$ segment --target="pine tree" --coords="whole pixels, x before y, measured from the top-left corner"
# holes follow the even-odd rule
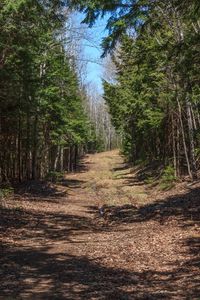
[[[6,0],[1,4],[0,17],[0,22],[2,30],[0,48],[0,85],[1,89],[0,98],[0,137],[1,141],[0,156],[0,177],[1,181],[16,179],[21,180],[45,177],[49,172],[54,171],[72,170],[76,166],[80,148],[87,142],[88,121],[84,111],[77,75],[70,62],[66,49],[63,34],[66,19],[60,3],[56,1],[18,0],[14,2]]]

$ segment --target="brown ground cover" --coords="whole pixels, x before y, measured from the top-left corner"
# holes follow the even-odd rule
[[[117,151],[86,156],[78,173],[66,175],[65,179],[58,184],[51,184],[39,182],[30,182],[16,187],[14,197],[10,198],[0,208],[0,299],[10,300],[15,299],[114,299],[200,299],[200,257],[199,253],[200,239],[199,229],[200,207],[200,184],[188,185],[180,182],[173,190],[166,192],[161,192],[156,188],[151,189],[138,178],[136,169],[130,168],[124,163],[122,158]],[[99,213],[99,209],[103,205],[103,217]]]

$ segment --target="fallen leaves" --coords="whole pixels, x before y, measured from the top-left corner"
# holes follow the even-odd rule
[[[35,183],[26,187],[21,187],[21,192],[7,202],[7,207],[1,208],[0,229],[1,246],[0,269],[0,277],[1,283],[0,296],[26,300],[33,299],[63,299],[197,299],[200,293],[199,250],[200,241],[199,226],[199,186],[195,186],[190,192],[182,189],[180,193],[172,191],[155,195],[155,191],[149,191],[148,197],[136,198],[134,192],[140,193],[140,187],[119,188],[127,185],[127,179],[120,177],[120,170],[114,178],[112,172],[117,163],[122,163],[121,156],[111,153],[93,155],[87,158],[89,168],[85,172],[67,175],[64,188],[61,184],[49,186]],[[125,198],[119,200],[122,194],[118,194],[117,204],[113,200],[119,190],[127,193]],[[104,207],[103,217],[99,217],[99,205]],[[109,196],[109,185],[114,186],[111,190],[111,197],[107,200],[104,196]],[[123,203],[133,191],[128,203]],[[145,192],[145,186],[141,186],[141,194]],[[94,180],[98,188],[94,188]],[[124,169],[122,175],[126,177]],[[106,186],[106,194],[103,192]]]

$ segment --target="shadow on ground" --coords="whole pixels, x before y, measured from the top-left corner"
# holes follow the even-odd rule
[[[104,213],[103,217],[109,221],[113,222],[113,221],[117,224],[125,223],[144,222],[151,220],[158,221],[161,225],[173,219],[177,221],[179,226],[187,228],[188,227],[200,225],[200,188],[196,188],[189,191],[185,194],[173,196],[167,198],[163,200],[157,200],[153,203],[147,204],[143,206],[138,207],[134,205],[112,206],[103,206]],[[94,206],[89,207],[91,213],[98,215],[98,207]]]
[[[73,189],[77,189],[81,188],[85,181],[83,181],[75,179],[62,179],[56,183],[41,181],[27,181],[20,184],[18,184],[14,185],[14,190],[15,198],[20,198],[21,200],[25,197],[26,199],[28,196],[28,200],[34,202],[48,202],[57,203],[64,199],[68,196],[68,190],[64,188]]]
[[[57,299],[61,300],[68,299],[97,299],[101,300],[158,299],[188,299],[199,300],[200,290],[200,260],[199,253],[200,239],[198,235],[182,240],[182,254],[170,265],[170,271],[158,271],[154,269],[137,271],[128,271],[117,267],[110,267],[102,264],[101,258],[93,260],[81,254],[71,255],[69,251],[64,251],[63,244],[78,246],[74,240],[75,236],[80,235],[82,240],[77,243],[87,243],[88,234],[115,230],[120,231],[121,224],[138,222],[144,223],[150,220],[158,221],[158,227],[174,219],[178,226],[186,230],[199,224],[200,218],[200,203],[199,199],[200,189],[196,188],[184,195],[171,197],[144,206],[138,207],[131,205],[105,207],[104,216],[100,220],[98,207],[94,206],[88,207],[92,217],[55,212],[27,210],[18,208],[0,208],[0,233],[3,238],[0,247],[0,299],[7,300]],[[24,189],[18,190],[18,194],[28,193],[38,198],[43,197],[45,201],[56,202],[59,190],[51,186],[38,186]],[[79,188],[82,182],[74,180],[72,181],[63,181],[63,186]],[[103,226],[99,220],[106,221],[107,227]],[[63,194],[59,194],[61,200]]]
[[[130,168],[130,165],[125,163],[122,163],[121,165],[112,169],[113,173],[114,172],[124,171]]]
[[[77,234],[84,235],[91,232],[103,232],[105,228],[95,225],[91,218],[64,214],[44,213],[7,209],[1,209],[0,229],[5,236],[12,228],[19,233],[19,239],[33,240],[32,246],[19,247],[13,243],[5,242],[1,244],[0,259],[0,296],[4,299],[98,299],[122,299],[199,299],[200,291],[200,275],[197,269],[200,265],[199,251],[200,237],[191,237],[182,242],[183,255],[190,255],[188,260],[178,258],[171,266],[171,271],[165,272],[153,270],[149,270],[138,272],[132,272],[121,269],[108,267],[101,265],[101,260],[94,261],[82,256],[74,256],[59,251],[53,252],[51,246],[59,241],[72,242],[73,236]],[[121,222],[144,222],[150,219],[161,221],[170,216],[176,218],[181,226],[193,226],[199,221],[198,206],[199,190],[195,190],[179,198],[173,198],[140,208],[128,206],[111,208],[109,217],[117,222],[116,226]],[[33,241],[44,241],[37,247]],[[22,235],[20,239],[20,230],[22,230]],[[91,211],[95,208],[90,207]]]
[[[34,243],[35,241],[42,242],[47,243],[45,242],[53,243],[57,241],[68,242],[73,243],[73,237],[80,234],[100,232],[103,230],[102,225],[97,222],[91,218],[83,216],[69,214],[48,212],[37,211],[19,208],[14,209],[10,208],[0,208],[0,234],[5,236],[10,234],[12,230],[16,235],[17,233],[17,238],[21,240],[26,240],[30,239]]]
[[[122,269],[105,267],[85,257],[77,257],[62,253],[50,254],[47,247],[38,249],[30,248],[22,249],[15,247],[10,248],[9,245],[3,244],[1,247],[1,270],[0,277],[1,281],[0,296],[4,297],[3,299],[83,299],[111,299],[115,300],[132,299],[199,299],[200,288],[199,287],[199,277],[191,271],[193,264],[197,263],[191,260],[181,266],[181,261],[177,261],[177,266],[172,266],[172,272],[160,272],[152,271],[130,272]],[[190,241],[190,251],[194,251],[197,242],[199,245],[199,240],[194,243]]]
[[[82,185],[87,181],[83,181],[74,179],[64,179],[60,181],[59,184],[61,184],[61,185],[72,189],[81,188],[82,188]]]
[[[87,155],[86,155],[82,157],[79,161],[76,167],[75,172],[76,173],[85,173],[89,171],[91,165],[93,165],[93,163],[88,161],[87,160],[89,156]]]
[[[120,174],[115,175],[116,180],[117,179],[125,179],[125,184],[128,186],[139,186],[144,184],[145,180],[149,180],[149,178],[156,180],[159,179],[162,173],[164,167],[162,163],[158,161],[154,161],[150,163],[143,166],[142,165],[134,166],[134,167],[130,169],[130,165],[128,164],[122,164],[112,170],[114,174],[117,172],[122,172],[122,174],[118,173]],[[124,171],[128,171],[125,174]]]
[[[38,181],[30,181],[32,180],[24,182],[23,183],[14,185],[14,188],[15,196],[24,196],[26,195],[32,197],[42,197],[43,199],[46,198],[52,198],[63,197],[67,195],[66,191],[60,192],[57,187],[57,186],[51,183],[52,182]]]

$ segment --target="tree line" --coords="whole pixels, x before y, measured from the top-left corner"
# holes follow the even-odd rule
[[[196,179],[200,163],[200,120],[199,73],[200,57],[199,53],[200,17],[200,4],[198,0],[171,0],[167,1],[155,0],[113,0],[109,1],[101,0],[62,0],[2,0],[0,4],[0,24],[1,28],[0,57],[0,180],[5,181],[9,179],[32,179],[44,177],[51,171],[73,170],[77,163],[78,157],[85,151],[110,147],[108,135],[113,136],[116,144],[118,143],[105,108],[97,102],[93,108],[88,102],[88,95],[80,86],[73,57],[67,49],[66,25],[69,13],[73,9],[80,11],[86,16],[83,22],[92,26],[98,18],[106,18],[108,34],[102,41],[103,57],[110,52],[116,71],[114,77],[109,80],[104,80],[104,98],[108,106],[112,124],[123,139],[123,151],[129,160],[134,162],[158,160],[168,166],[172,166],[176,176],[188,174],[192,179]],[[103,135],[104,141],[99,143]]]
[[[200,164],[200,91],[199,87],[200,79],[199,73],[200,61],[200,49],[199,45],[200,27],[200,2],[196,0],[187,1],[181,0],[162,1],[158,0],[113,1],[70,1],[76,8],[85,13],[85,22],[92,26],[97,18],[108,16],[107,27],[109,34],[102,42],[104,55],[110,52],[116,69],[114,80],[110,81],[104,81],[104,97],[108,105],[114,126],[123,137],[123,152],[132,162],[145,161],[150,162],[156,160],[160,161],[166,166],[172,166],[176,176],[189,175],[191,179],[196,179]]]
[[[112,124],[110,115],[108,111],[108,108],[101,94],[93,89],[88,89],[87,99],[86,106],[86,110],[92,125],[92,129],[91,133],[93,134],[93,138],[89,144],[88,143],[89,148],[89,152],[93,153],[97,151],[100,152],[109,151],[113,149],[118,149],[121,145],[121,140],[120,136],[116,132],[114,127]]]
[[[63,5],[62,1],[32,0],[3,0],[0,4],[0,25],[1,29],[0,50],[0,182],[6,182],[12,180],[22,180],[43,178],[51,172],[73,171],[76,167],[79,158],[85,151],[98,150],[94,128],[85,108],[87,101],[87,94],[81,88],[75,66],[75,59],[68,50],[68,40],[67,23],[70,12],[68,7]]]

